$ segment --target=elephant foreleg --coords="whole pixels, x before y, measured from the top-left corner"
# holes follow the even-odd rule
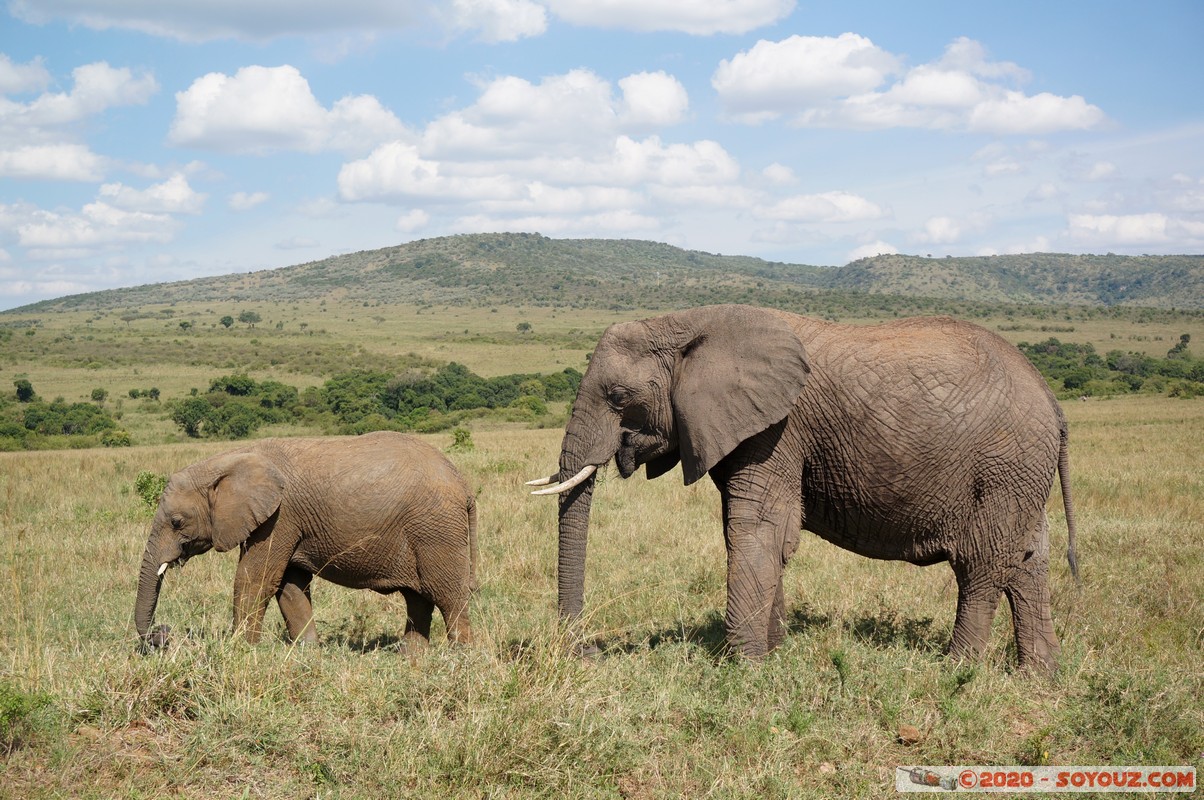
[[[289,640],[294,642],[313,643],[317,640],[313,617],[312,601],[310,591],[310,587],[313,577],[312,573],[291,565],[286,571],[281,585],[276,596],[281,613],[285,623]]]
[[[728,560],[728,596],[725,622],[729,644],[747,656],[755,658],[762,656],[779,645],[785,636],[785,609],[783,579],[786,558],[792,553],[791,542],[796,547],[801,521],[800,489],[796,486],[780,487],[781,479],[759,472],[731,477],[718,483],[723,499],[724,528]]]
[[[287,557],[272,551],[271,536],[266,536],[243,545],[234,581],[233,602],[233,621],[235,633],[241,631],[250,644],[257,643],[261,637],[263,620],[269,602],[280,590],[288,563]]]

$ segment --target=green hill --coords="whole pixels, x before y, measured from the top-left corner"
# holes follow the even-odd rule
[[[1026,305],[1140,306],[1187,309],[1204,309],[1204,256],[1105,256],[1042,254],[937,259],[902,255],[879,256],[836,268],[787,263],[685,250],[662,243],[636,240],[552,239],[538,234],[510,233],[463,235],[420,240],[393,247],[341,255],[284,268],[73,295],[24,307],[18,311],[78,309],[110,310],[177,301],[284,301],[333,297],[352,300],[467,305],[518,304],[582,308],[653,309],[721,302],[742,302],[789,307],[809,313],[841,313],[861,307],[904,313],[966,310],[975,306]]]

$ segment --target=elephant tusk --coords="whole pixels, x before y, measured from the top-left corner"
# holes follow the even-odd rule
[[[169,566],[169,562],[164,562],[159,568],[157,574],[160,578],[164,575],[167,570]]]
[[[546,486],[555,482],[556,476],[553,475],[548,477],[540,478],[525,482],[525,485],[530,486]]]
[[[590,464],[586,466],[574,476],[562,483],[540,490],[531,492],[532,495],[545,495],[560,494],[573,488],[586,480],[596,472],[598,466]]]

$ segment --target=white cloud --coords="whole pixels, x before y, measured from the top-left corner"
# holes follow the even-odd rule
[[[50,75],[43,65],[40,58],[35,59],[27,64],[15,64],[6,54],[0,53],[0,95],[20,94],[44,89],[51,81]]]
[[[689,105],[688,95],[683,85],[675,78],[662,71],[652,73],[647,72],[630,75],[620,80],[619,85],[624,95],[619,115],[621,124],[628,129],[656,128],[670,126],[683,120]]]
[[[1030,97],[1012,86],[1029,78],[1027,72],[1011,62],[990,62],[981,44],[963,37],[952,42],[938,61],[910,68],[890,86],[887,80],[902,71],[902,59],[875,46],[869,39],[848,32],[838,37],[792,37],[779,42],[760,41],[749,50],[721,62],[711,81],[728,112],[737,120],[754,123],[785,117],[798,126],[874,129],[907,127],[1000,134],[1037,134],[1097,128],[1107,120],[1102,110],[1078,96],[1063,97],[1044,92]]]
[[[646,32],[653,31],[675,31],[698,35],[711,35],[719,33],[739,34],[773,23],[788,16],[794,10],[795,0],[543,0],[556,16],[575,25]]]
[[[776,162],[766,167],[762,170],[762,174],[771,184],[780,185],[788,185],[794,183],[797,179],[795,173],[791,168]]]
[[[78,215],[41,210],[34,211],[16,228],[21,247],[63,252],[75,251],[80,255],[90,254],[92,249],[109,245],[149,242],[165,242],[171,240],[177,225],[170,215],[133,211],[126,211],[102,202],[86,204]]]
[[[122,29],[193,42],[221,39],[268,40],[283,36],[366,33],[373,35],[416,28],[431,20],[440,20],[454,31],[477,31],[484,42],[507,42],[545,32],[548,12],[573,25],[639,31],[675,31],[699,35],[743,33],[785,18],[793,11],[796,0],[454,0],[449,4],[433,0],[382,2],[378,0],[340,0],[339,4],[318,0],[209,0],[203,3],[185,3],[151,0],[9,0],[9,12],[19,20],[39,25],[58,20],[98,30]]]
[[[1116,165],[1110,162],[1096,162],[1090,169],[1085,178],[1090,181],[1097,181],[1104,180],[1113,176],[1116,172]]]
[[[253,192],[249,193],[240,191],[232,194],[227,198],[227,204],[230,209],[237,211],[246,211],[264,203],[271,197],[267,192]]]
[[[878,240],[873,242],[858,246],[848,253],[846,261],[850,262],[865,258],[870,258],[878,255],[895,254],[899,252],[896,247],[882,240]]]
[[[1028,202],[1039,202],[1058,199],[1064,196],[1064,193],[1056,184],[1046,181],[1035,187],[1026,195],[1025,200]]]
[[[92,182],[101,180],[108,161],[85,146],[77,144],[47,144],[18,147],[10,150],[0,150],[0,176],[19,178]]]
[[[962,228],[956,220],[947,216],[935,216],[928,219],[925,224],[924,232],[915,238],[918,242],[932,244],[948,244],[958,241],[962,235]]]
[[[986,164],[983,168],[983,174],[987,177],[997,177],[1019,173],[1023,171],[1023,166],[1017,161],[1009,159],[1002,159]]]
[[[110,162],[74,140],[73,129],[81,123],[114,107],[145,104],[159,88],[154,77],[148,74],[135,75],[130,69],[112,67],[103,61],[76,67],[72,72],[73,84],[69,92],[44,92],[27,102],[15,102],[0,96],[0,175],[36,179],[87,181],[99,181]],[[0,81],[8,91],[27,92],[43,88],[51,78],[38,61],[16,66],[8,58],[0,57]]]
[[[520,187],[513,179],[500,175],[482,177],[450,173],[438,162],[420,157],[417,147],[401,142],[392,142],[378,148],[365,158],[345,164],[338,175],[339,192],[343,199],[351,201],[369,200],[380,201],[398,200],[417,197],[433,200],[481,200],[519,197]]]
[[[194,192],[183,173],[176,173],[164,182],[153,185],[144,190],[137,190],[119,183],[110,183],[100,186],[99,199],[117,208],[132,211],[141,211],[153,213],[174,213],[199,214],[202,210],[207,195]]]
[[[510,42],[544,33],[547,27],[547,10],[540,4],[526,0],[452,0],[452,27],[463,30],[475,30],[479,32],[478,39],[487,42]]]
[[[759,210],[759,216],[769,219],[811,223],[832,223],[877,220],[887,215],[880,206],[856,194],[840,191],[833,191],[817,194],[790,196]]]
[[[294,66],[277,67],[250,66],[241,68],[233,77],[220,73],[210,73],[198,79],[186,90],[176,94],[177,110],[169,134],[170,141],[176,145],[242,153],[260,153],[278,150],[297,150],[311,153],[329,149],[351,152],[366,152],[379,143],[405,135],[405,129],[400,121],[372,96],[349,96],[337,101],[328,111],[316,100],[307,81]]]
[[[432,121],[422,135],[422,152],[426,157],[476,159],[504,156],[525,157],[594,152],[612,142],[617,134],[641,132],[681,121],[689,104],[684,87],[674,78],[662,72],[633,74],[618,81],[622,96],[617,98],[612,84],[587,69],[575,69],[563,74],[550,76],[535,84],[515,76],[502,76],[483,85],[476,103]]]
[[[420,209],[414,209],[399,216],[395,225],[398,230],[403,232],[410,233],[420,230],[428,225],[430,221],[430,217],[428,213]]]
[[[1018,91],[1005,91],[992,98],[976,105],[970,110],[966,127],[972,131],[999,134],[1044,134],[1068,130],[1083,130],[1099,127],[1107,118],[1098,107],[1088,104],[1081,96],[1061,97],[1049,93],[1027,96]]]
[[[1168,239],[1168,228],[1171,222],[1165,214],[1153,212],[1139,214],[1115,215],[1071,214],[1068,218],[1069,235],[1076,241],[1100,244],[1132,245],[1165,243]]]
[[[341,0],[337,4],[321,0],[210,0],[206,2],[165,2],[154,0],[10,0],[8,10],[17,19],[40,25],[60,19],[97,30],[124,29],[189,41],[235,38],[261,40],[287,35],[321,34],[334,32],[399,30],[413,26],[430,10],[426,2],[381,2],[377,0]]]
[[[20,123],[37,128],[61,126],[98,114],[112,107],[145,104],[158,89],[158,83],[151,74],[136,75],[129,68],[114,68],[105,62],[97,62],[75,68],[72,73],[74,83],[70,93],[44,93],[28,104],[10,106],[0,119],[18,115]]]
[[[846,32],[838,37],[792,36],[780,42],[761,40],[749,50],[721,62],[712,79],[712,85],[729,111],[737,118],[752,121],[774,118],[851,95],[867,92],[879,86],[899,68],[899,59],[875,46],[868,38]]]

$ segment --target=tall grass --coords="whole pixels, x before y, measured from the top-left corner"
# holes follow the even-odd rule
[[[1050,681],[1015,673],[1007,610],[1001,606],[990,648],[980,663],[955,663],[940,655],[951,631],[956,591],[947,568],[869,561],[807,536],[786,575],[792,635],[761,664],[728,657],[721,648],[725,566],[717,494],[706,481],[685,489],[676,473],[653,482],[608,473],[596,491],[587,573],[587,631],[603,645],[601,658],[584,662],[567,656],[555,619],[555,501],[527,496],[521,482],[555,466],[558,431],[475,430],[473,450],[451,453],[479,493],[482,586],[472,608],[476,645],[448,648],[437,623],[433,647],[418,655],[398,652],[405,605],[399,600],[317,582],[313,593],[320,644],[295,648],[274,637],[254,648],[228,635],[234,554],[200,556],[167,578],[156,618],[173,626],[173,645],[151,658],[135,654],[132,615],[138,564],[150,520],[132,485],[139,470],[167,473],[224,448],[220,442],[153,448],[0,454],[0,697],[15,698],[0,719],[0,797],[83,797],[890,797],[895,766],[903,764],[1191,764],[1200,769],[1204,733],[1204,583],[1204,406],[1195,401],[1144,398],[1068,404],[1083,583],[1077,590],[1060,557],[1051,571],[1055,623],[1064,648],[1061,672]],[[1056,494],[1049,504],[1055,553],[1064,547],[1065,528]],[[905,723],[921,730],[918,743],[902,744],[897,730]],[[273,608],[268,630],[283,629]]]

